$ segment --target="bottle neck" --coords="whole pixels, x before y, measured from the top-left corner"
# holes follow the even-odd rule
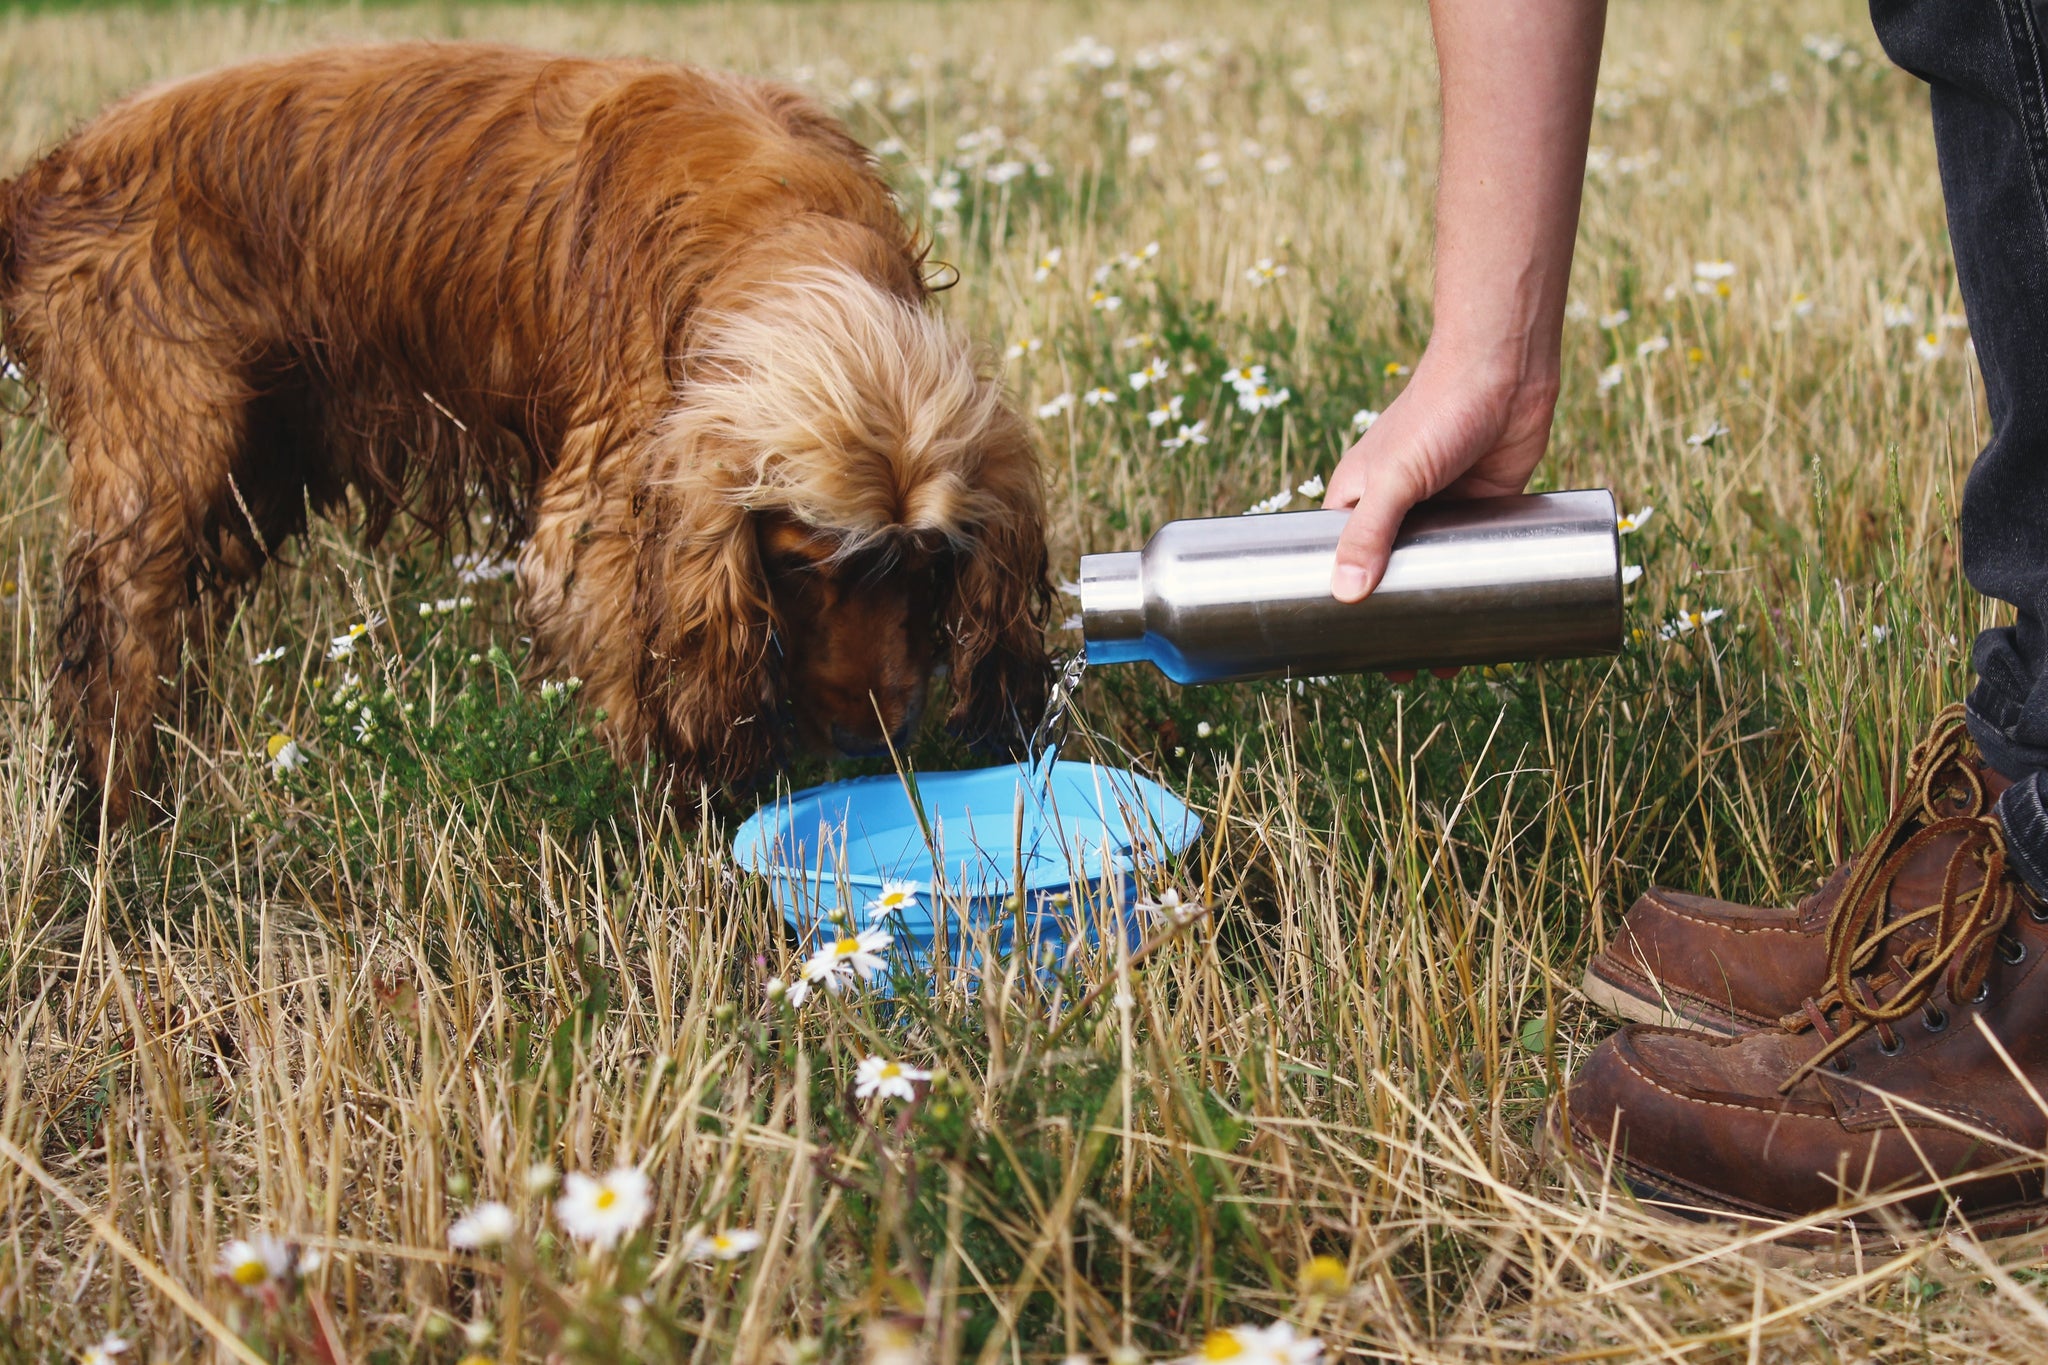
[[[1145,602],[1142,553],[1120,552],[1082,556],[1080,568],[1082,627],[1089,664],[1143,661],[1150,657],[1146,645]]]

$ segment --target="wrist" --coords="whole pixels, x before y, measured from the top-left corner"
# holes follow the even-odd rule
[[[1448,384],[1467,396],[1521,409],[1554,409],[1561,389],[1561,362],[1555,333],[1550,334],[1549,343],[1525,330],[1492,328],[1476,332],[1440,327],[1432,333],[1416,375],[1420,381],[1426,366],[1431,382]]]

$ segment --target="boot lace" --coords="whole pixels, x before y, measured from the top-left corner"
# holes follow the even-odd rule
[[[1928,1004],[1945,977],[1950,999],[1966,1003],[1980,998],[1998,943],[2022,896],[2019,879],[2009,874],[2004,829],[1992,814],[1980,771],[1962,759],[1971,748],[1960,705],[1945,709],[1910,755],[1905,787],[1882,833],[1855,858],[1827,929],[1828,988],[1779,1022],[1795,1033],[1812,1027],[1825,1045],[1779,1087],[1783,1094],[1867,1031],[1876,1030],[1887,1053],[1900,1046],[1892,1026]],[[1888,894],[1901,871],[1931,845],[1954,839],[1936,903],[1896,915],[1887,915]],[[1931,931],[1906,934],[1924,923]],[[1829,1023],[1839,1009],[1839,1026]]]

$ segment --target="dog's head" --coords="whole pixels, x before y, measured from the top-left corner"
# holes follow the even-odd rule
[[[713,781],[745,781],[771,758],[783,720],[808,747],[840,755],[875,754],[916,728],[935,669],[946,664],[954,693],[947,723],[975,743],[1012,744],[1038,719],[1049,683],[1043,632],[1050,610],[1041,473],[1026,427],[1007,403],[983,355],[930,312],[850,272],[807,266],[785,272],[742,307],[727,307],[696,324],[680,398],[660,431],[662,485],[648,491],[665,505],[642,590],[642,619],[663,623],[650,643],[662,731],[673,756]]]

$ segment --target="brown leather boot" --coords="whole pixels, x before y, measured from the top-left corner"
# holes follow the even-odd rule
[[[1986,765],[1969,738],[1960,704],[1943,710],[1909,757],[1906,779],[1883,832],[1794,908],[1749,906],[1657,887],[1645,893],[1629,911],[1604,950],[1591,959],[1583,979],[1583,992],[1595,1005],[1627,1019],[1730,1035],[1771,1024],[1825,988],[1828,923],[1853,883],[1874,873],[1920,831],[1943,820],[1984,815],[2010,782]],[[1888,921],[1936,902],[1959,834],[1919,844],[1916,855],[1890,875],[1885,912]]]
[[[1672,1212],[1695,1217],[1743,1216],[1777,1222],[1817,1217],[1794,1241],[1826,1242],[1848,1225],[1879,1233],[1958,1217],[1987,1237],[2048,1224],[2041,1169],[2048,1121],[2048,909],[2008,866],[2003,830],[1993,814],[1936,820],[1908,838],[1869,881],[1844,889],[1826,935],[1825,985],[1777,1025],[1730,1038],[1632,1023],[1601,1044],[1573,1078],[1561,1115],[1572,1146],[1587,1161],[1611,1168],[1647,1200]],[[1932,905],[1908,914],[1888,913],[1887,880],[1933,847],[1949,849],[1941,893]]]

